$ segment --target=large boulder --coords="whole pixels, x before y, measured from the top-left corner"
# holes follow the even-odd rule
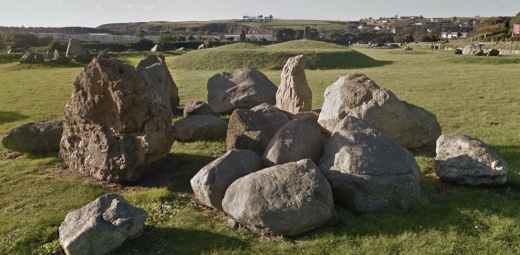
[[[194,115],[213,115],[210,105],[202,101],[192,100],[189,101],[185,103],[183,110],[183,117],[188,117]]]
[[[281,76],[281,83],[276,94],[276,107],[282,110],[295,114],[301,112],[310,111],[312,108],[312,92],[306,79],[305,70],[305,58],[302,54],[288,59],[284,67]]]
[[[162,55],[149,55],[138,63],[137,68],[139,73],[139,69],[146,69],[146,71],[140,73],[144,73],[149,74],[143,77],[146,83],[150,86],[155,86],[161,97],[164,102],[169,102],[168,108],[174,113],[179,105],[180,100],[178,92],[178,88],[173,79],[169,71],[165,61],[165,57]]]
[[[324,138],[321,132],[321,127],[317,124],[310,121],[302,120],[293,120],[278,130],[267,146],[262,158],[265,166],[269,166],[291,162],[295,162],[307,158],[311,159],[315,162],[320,162],[324,147]]]
[[[435,171],[441,180],[453,183],[476,186],[481,185],[500,185],[506,183],[507,179],[508,166],[505,160],[492,150],[484,143],[478,139],[466,135],[458,134],[445,134],[440,136],[437,142],[435,165]]]
[[[367,122],[352,116],[346,116],[337,126],[325,148],[320,166],[323,173],[331,183],[335,202],[347,206],[355,212],[366,213],[381,210],[395,206],[405,208],[410,207],[422,201],[423,196],[420,186],[420,170],[415,160],[414,155],[388,137],[372,127]]]
[[[145,210],[135,207],[130,204],[121,196],[114,194],[106,194],[101,196],[94,201],[77,210],[68,213],[59,228],[59,241],[66,254],[71,255],[103,255],[117,248],[126,240],[138,237],[142,232],[147,214]]]
[[[471,44],[469,45],[467,45],[463,48],[462,53],[464,55],[471,55],[480,56],[485,55],[484,51],[482,49],[481,45],[477,45]]]
[[[67,48],[66,55],[66,57],[71,58],[75,58],[78,56],[85,56],[90,55],[90,52],[85,48],[81,45],[79,41],[73,38],[70,38],[69,41]]]
[[[250,109],[254,112],[262,114],[273,126],[276,130],[280,128],[286,124],[290,121],[291,114],[280,110],[274,106],[268,103],[263,103],[252,108]]]
[[[263,154],[269,142],[276,132],[278,128],[273,123],[262,114],[248,109],[236,109],[232,113],[228,122],[228,126],[226,138],[226,145],[228,150],[233,149],[246,149],[254,151],[259,155]]]
[[[336,126],[345,116],[350,115],[365,120],[383,133],[389,136],[396,142],[404,147],[409,149],[418,148],[430,143],[434,143],[441,133],[441,128],[435,116],[424,109],[400,100],[390,91],[379,87],[378,85],[363,74],[357,73],[341,77],[333,84],[326,88],[324,95],[324,102],[319,117],[318,122],[330,132],[334,130]]]
[[[80,172],[89,174],[97,179],[118,182],[136,181],[153,163],[168,155],[174,140],[174,132],[171,124],[173,115],[169,108],[170,102],[165,100],[159,92],[168,90],[159,86],[169,86],[169,83],[153,84],[149,82],[160,80],[152,77],[155,73],[146,68],[136,69],[130,65],[124,64],[110,58],[98,57],[93,60],[80,74],[75,80],[72,94],[65,107],[64,114],[63,134],[60,145],[60,155],[69,167]]]
[[[292,162],[267,168],[250,174],[237,180],[230,185],[225,194],[222,204],[224,211],[234,220],[244,226],[258,233],[288,236],[296,236],[321,226],[329,220],[334,212],[334,204],[330,185],[312,160],[306,159],[296,162]]]
[[[228,187],[236,180],[251,173],[259,170],[263,168],[262,160],[259,155],[249,150],[229,150],[229,151],[202,168],[197,173],[190,181],[191,186],[198,201],[207,206],[218,210],[222,210],[222,201]]]
[[[4,135],[2,139],[2,146],[13,151],[28,152],[34,152],[39,151],[43,152],[58,151],[60,147],[60,141],[63,131],[63,122],[60,120],[53,120],[55,121],[35,122],[31,122],[14,128]]]
[[[176,139],[180,141],[186,142],[208,140],[216,140],[225,138],[226,136],[228,124],[227,122],[215,116],[211,115],[193,115],[186,118],[181,119],[175,122],[173,126],[174,131]]]
[[[249,109],[263,103],[269,103],[274,105],[276,101],[275,97],[277,88],[264,74],[253,68],[243,68],[217,74],[211,77],[207,82],[208,98],[208,103],[214,113],[229,113],[236,109],[242,108]]]

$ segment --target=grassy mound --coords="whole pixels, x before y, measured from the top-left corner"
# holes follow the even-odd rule
[[[262,49],[262,46],[257,45],[252,43],[242,42],[238,42],[240,43],[234,43],[219,47],[219,49],[226,49],[230,50],[243,49]]]
[[[250,67],[258,69],[277,70],[282,69],[288,58],[294,56],[302,54],[307,57],[306,69],[341,69],[362,68],[379,66],[390,63],[375,60],[361,53],[343,46],[323,42],[306,40],[299,40],[272,45],[265,47],[256,46],[256,48],[246,43],[242,43],[204,50],[192,51],[174,58],[168,64],[171,68],[186,70],[227,70],[245,67]]]

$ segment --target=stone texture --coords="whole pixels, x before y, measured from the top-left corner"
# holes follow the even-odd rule
[[[198,201],[207,206],[214,208],[218,210],[222,210],[222,200],[228,187],[237,179],[259,170],[263,168],[262,160],[259,155],[249,150],[229,150],[229,151],[202,168],[197,173],[190,181],[191,186]]]
[[[250,109],[262,103],[269,103],[274,105],[276,101],[275,97],[277,88],[264,74],[253,68],[243,68],[217,74],[211,77],[207,82],[208,98],[208,103],[214,113],[228,113],[240,108]]]
[[[34,152],[39,151],[43,152],[58,151],[61,137],[63,132],[63,124],[61,120],[53,120],[55,121],[37,122],[32,122],[16,127],[5,134],[2,139],[2,146],[11,150],[23,152]]]
[[[24,54],[19,61],[20,64],[40,64],[44,63],[44,57],[42,54],[36,53],[29,51]]]
[[[263,103],[252,108],[250,109],[254,112],[262,114],[272,125],[276,130],[277,130],[289,122],[291,114],[286,112],[280,111],[279,109],[272,105],[268,103]]]
[[[442,181],[460,184],[476,186],[481,185],[500,185],[506,183],[507,180],[508,166],[505,160],[500,157],[497,153],[492,150],[483,142],[473,137],[460,134],[445,134],[440,136],[437,142],[435,165],[435,171]]]
[[[89,174],[97,179],[118,182],[135,181],[146,171],[151,164],[161,159],[169,153],[174,137],[172,125],[172,113],[169,108],[170,102],[163,99],[158,88],[162,86],[169,86],[169,83],[155,84],[148,83],[159,79],[146,77],[155,75],[146,68],[137,69],[109,58],[99,57],[91,62],[80,74],[76,79],[71,97],[65,107],[64,114],[63,134],[60,145],[60,154],[69,167],[80,172]]]
[[[103,255],[117,248],[126,240],[138,237],[142,232],[147,214],[143,209],[132,206],[121,196],[114,194],[106,194],[101,196],[94,201],[77,210],[68,213],[59,228],[59,241],[63,249],[67,255]]]
[[[305,68],[305,58],[302,54],[288,59],[283,69],[281,76],[281,83],[276,93],[276,107],[282,110],[295,114],[300,112],[309,111],[312,109],[312,92],[306,79]]]
[[[178,88],[173,79],[169,71],[165,61],[165,57],[162,55],[148,55],[147,57],[139,62],[137,68],[139,73],[139,69],[146,69],[146,71],[140,74],[148,74],[143,77],[145,81],[148,86],[156,86],[156,89],[164,102],[169,102],[168,108],[174,113],[179,105],[180,100],[178,92]]]
[[[188,117],[194,115],[213,115],[210,105],[202,101],[191,100],[187,102],[186,103],[183,110],[183,117]]]
[[[237,180],[230,185],[226,192],[222,203],[224,211],[238,223],[258,233],[288,236],[296,236],[321,226],[329,220],[334,212],[334,204],[330,185],[312,160],[307,159],[296,162],[292,162],[267,168],[250,174]]]
[[[324,139],[322,135],[320,126],[315,123],[303,120],[293,120],[278,130],[267,146],[262,158],[265,166],[272,166],[278,164],[282,164],[290,162],[294,162],[308,158],[319,163],[324,149]]]
[[[404,147],[409,149],[418,148],[427,144],[435,142],[441,133],[441,128],[435,116],[424,109],[409,103],[399,100],[391,91],[381,88],[366,76],[363,74],[357,73],[341,77],[333,84],[326,88],[324,95],[324,103],[319,116],[318,122],[330,132],[334,130],[338,122],[346,116],[351,115],[366,121],[383,133],[389,136],[396,142]]]
[[[355,212],[366,213],[390,208],[395,206],[406,208],[421,202],[423,197],[420,185],[420,170],[415,160],[414,155],[388,137],[372,127],[367,122],[352,116],[346,116],[337,126],[325,148],[320,166],[320,168],[331,184],[336,203],[345,205]]]
[[[226,138],[226,145],[228,150],[233,149],[246,149],[254,151],[259,155],[263,154],[269,142],[276,132],[278,128],[262,114],[248,109],[238,109],[233,111],[228,122],[228,126]]]
[[[187,142],[208,140],[212,140],[223,139],[226,137],[228,124],[227,122],[215,116],[211,115],[193,115],[186,118],[181,119],[175,122],[173,126],[174,131],[176,139],[180,141]]]

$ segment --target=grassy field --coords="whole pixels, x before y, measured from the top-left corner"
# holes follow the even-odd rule
[[[422,188],[430,201],[409,210],[396,209],[363,215],[354,214],[343,208],[337,208],[334,218],[324,227],[296,238],[257,236],[245,229],[234,230],[227,227],[225,215],[197,206],[188,181],[201,167],[225,152],[224,140],[187,143],[175,142],[164,166],[156,168],[139,183],[129,186],[109,184],[78,176],[64,167],[55,153],[41,154],[22,154],[0,148],[0,254],[61,254],[57,238],[57,229],[67,212],[78,208],[107,192],[116,192],[149,212],[143,235],[126,243],[111,254],[520,254],[520,158],[520,114],[520,88],[517,81],[519,56],[504,56],[493,58],[462,56],[447,51],[416,48],[410,51],[357,47],[343,48],[300,41],[261,48],[237,45],[232,48],[213,49],[189,52],[182,55],[167,54],[166,59],[178,88],[182,104],[189,100],[206,100],[206,83],[208,78],[219,72],[244,65],[255,65],[277,85],[280,81],[281,66],[279,58],[294,54],[316,54],[325,67],[306,70],[307,79],[313,93],[313,108],[321,108],[324,90],[341,76],[356,72],[364,73],[382,87],[392,90],[400,99],[420,106],[435,114],[445,133],[463,133],[482,139],[509,163],[508,183],[502,187],[488,188],[466,187],[441,183],[433,172],[435,152],[432,148],[414,151],[422,172]],[[14,127],[27,122],[61,118],[63,109],[72,90],[72,83],[81,70],[82,66],[22,65],[5,60],[8,56],[0,55],[0,130],[2,134]],[[146,53],[121,54],[113,56],[135,65]],[[265,61],[265,56],[278,56]],[[226,61],[213,61],[218,57]],[[251,62],[243,62],[246,56]]]

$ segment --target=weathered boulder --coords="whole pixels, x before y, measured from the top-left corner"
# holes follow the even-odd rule
[[[226,138],[226,145],[228,150],[233,149],[247,149],[255,152],[259,155],[263,154],[269,142],[278,129],[262,114],[246,109],[236,109],[232,113],[228,122],[228,126]]]
[[[326,88],[324,95],[324,102],[319,117],[318,122],[330,132],[334,130],[338,122],[346,116],[351,115],[366,121],[383,133],[389,136],[396,142],[404,147],[409,149],[418,148],[431,142],[434,143],[441,133],[441,128],[435,116],[424,109],[400,100],[390,91],[379,87],[378,85],[363,74],[357,73],[341,77],[333,84]]]
[[[88,63],[95,57],[89,53],[90,54],[84,55],[77,55],[74,57],[74,61],[78,62],[79,63]]]
[[[126,240],[138,237],[142,232],[147,214],[145,210],[135,207],[130,204],[121,196],[114,194],[106,194],[101,196],[92,202],[77,210],[68,213],[59,228],[59,241],[66,254],[71,255],[103,255],[117,248]]]
[[[264,74],[253,68],[243,68],[217,74],[208,79],[207,85],[208,95],[208,103],[214,113],[226,113],[231,112],[236,109],[242,108],[249,109],[263,103],[269,103],[274,105],[276,101],[275,97],[277,88]]]
[[[163,99],[158,88],[161,84],[152,84],[148,83],[159,79],[146,77],[154,75],[145,68],[138,69],[109,58],[98,57],[93,60],[80,74],[76,79],[71,97],[65,107],[64,114],[63,134],[60,145],[60,155],[71,169],[90,174],[97,179],[118,182],[136,181],[151,165],[169,154],[174,139],[172,124],[172,113],[169,108],[170,102]],[[164,82],[161,86],[168,86]]]
[[[281,83],[276,93],[276,107],[282,110],[295,114],[300,112],[309,111],[312,109],[312,92],[306,79],[305,70],[305,58],[302,54],[288,59],[283,69],[281,76]]]
[[[292,162],[263,169],[240,178],[231,184],[227,190],[222,202],[223,210],[238,223],[258,233],[288,236],[296,236],[321,226],[329,220],[334,212],[334,204],[330,185],[312,160],[306,159],[296,162]]]
[[[82,55],[87,56],[85,55],[90,55],[90,52],[85,48],[81,45],[79,41],[73,38],[70,38],[69,41],[67,48],[66,55],[66,57],[71,58],[76,58],[76,56],[80,56]]]
[[[215,116],[211,115],[193,115],[179,120],[174,123],[173,128],[175,134],[175,138],[180,141],[186,142],[208,140],[214,140],[221,139],[225,138],[227,133],[228,123],[225,121]]]
[[[210,105],[202,101],[191,100],[187,102],[186,103],[183,110],[183,117],[188,117],[194,115],[213,115]]]
[[[318,124],[303,120],[293,120],[279,129],[269,143],[262,157],[265,167],[291,162],[295,162],[307,158],[311,159],[315,162],[320,162],[324,147],[324,139],[321,132],[321,128]]]
[[[190,181],[191,186],[198,201],[207,206],[214,208],[218,210],[222,210],[222,200],[228,187],[236,180],[251,173],[264,168],[262,161],[259,155],[249,150],[230,150],[222,156],[216,159],[198,171],[197,173]]]
[[[173,79],[169,71],[163,55],[148,55],[147,57],[139,62],[137,66],[138,72],[140,68],[141,69],[145,69],[147,71],[141,73],[149,74],[143,77],[146,83],[150,86],[155,86],[161,97],[164,102],[169,102],[168,108],[174,113],[179,105],[180,100],[178,92],[178,88]]]
[[[44,63],[44,57],[43,55],[39,53],[36,53],[29,51],[23,55],[19,61],[20,64],[40,64]]]
[[[435,171],[441,180],[448,182],[460,184],[476,186],[481,185],[500,185],[507,182],[508,163],[492,150],[483,142],[470,136],[459,134],[442,134],[437,141],[435,164]]]
[[[469,45],[467,45],[463,48],[462,53],[464,55],[471,55],[480,56],[485,55],[484,51],[482,49],[481,45],[477,45],[471,44]]]
[[[60,141],[63,131],[63,124],[61,120],[53,120],[55,121],[37,122],[32,122],[16,127],[5,134],[2,139],[2,146],[5,148],[16,151],[25,152],[32,152],[39,151],[43,152],[58,151],[60,147]]]
[[[251,108],[252,112],[261,113],[267,120],[271,121],[270,122],[276,130],[288,123],[290,120],[290,113],[287,113],[280,110],[274,106],[268,103],[264,103]]]
[[[67,57],[61,55],[57,49],[54,50],[54,54],[53,56],[50,60],[51,63],[60,64],[65,64],[70,63],[71,59]]]
[[[331,184],[336,203],[346,205],[355,212],[366,213],[385,209],[396,206],[405,208],[410,207],[422,201],[423,196],[420,186],[420,171],[413,154],[379,131],[370,126],[367,122],[352,116],[346,116],[337,126],[325,148],[320,166],[320,168]]]

